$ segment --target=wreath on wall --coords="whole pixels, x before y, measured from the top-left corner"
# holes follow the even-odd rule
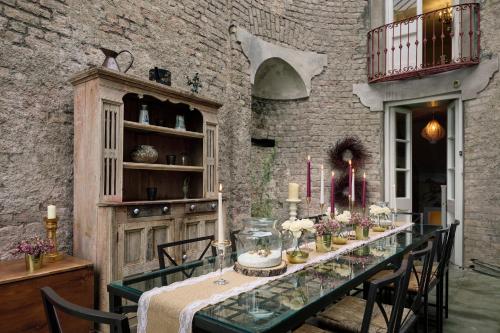
[[[348,206],[348,201],[349,179],[347,172],[349,164],[348,161],[351,160],[353,168],[357,171],[355,174],[355,200],[357,204],[361,204],[362,184],[358,175],[360,174],[359,170],[364,166],[370,155],[366,148],[359,138],[354,136],[349,136],[337,141],[334,146],[329,149],[328,152],[329,157],[332,168],[341,171],[335,181],[335,195],[336,201],[342,206]]]
[[[349,136],[345,138],[338,140],[334,146],[329,149],[328,153],[333,170],[334,169],[347,170],[348,166],[348,161],[351,160],[353,168],[358,169],[364,166],[365,162],[370,156],[366,148],[359,138],[353,136]]]

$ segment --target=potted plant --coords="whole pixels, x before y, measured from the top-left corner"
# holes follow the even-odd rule
[[[37,236],[35,237],[19,242],[15,249],[15,253],[23,253],[25,256],[26,270],[31,273],[36,270],[41,268],[43,264],[43,259],[44,255],[52,250],[53,246],[52,242],[48,239],[43,239]]]
[[[357,240],[363,240],[368,239],[369,235],[369,230],[373,223],[370,218],[369,218],[358,213],[353,213],[352,216],[351,220],[353,225],[355,225],[355,229],[356,237]]]
[[[340,225],[338,221],[327,216],[323,216],[319,224],[315,224],[316,234],[316,252],[327,252],[331,250],[332,244],[332,238],[335,233],[340,229]]]
[[[303,243],[304,241],[304,237],[307,232],[314,233],[315,231],[314,226],[314,222],[309,219],[300,219],[292,221],[290,220],[285,221],[282,225],[282,229],[290,234],[293,238],[292,247],[286,251],[288,262],[294,264],[301,263],[305,263],[309,255],[309,251]]]

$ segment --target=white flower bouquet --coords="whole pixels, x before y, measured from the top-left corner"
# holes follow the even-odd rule
[[[290,220],[285,221],[281,226],[283,230],[290,232],[293,236],[295,238],[299,238],[301,237],[303,233],[308,232],[315,233],[314,223],[312,220],[305,218],[307,219],[300,219],[292,221]]]

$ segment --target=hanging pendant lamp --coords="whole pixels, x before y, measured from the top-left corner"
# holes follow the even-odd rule
[[[427,123],[427,125],[423,128],[421,132],[421,136],[427,140],[432,144],[433,144],[445,137],[445,130],[438,121],[434,119],[433,115],[433,119]]]

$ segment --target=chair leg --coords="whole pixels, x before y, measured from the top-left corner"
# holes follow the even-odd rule
[[[429,308],[428,301],[428,294],[427,294],[425,295],[424,296],[424,317],[425,323],[424,332],[427,333],[428,333],[429,321],[429,313],[428,306]]]
[[[443,281],[439,281],[436,291],[437,293],[437,305],[436,309],[437,325],[437,329],[438,333],[442,333],[443,331]]]
[[[448,318],[448,314],[449,296],[449,272],[450,271],[446,270],[445,285],[445,318]]]

